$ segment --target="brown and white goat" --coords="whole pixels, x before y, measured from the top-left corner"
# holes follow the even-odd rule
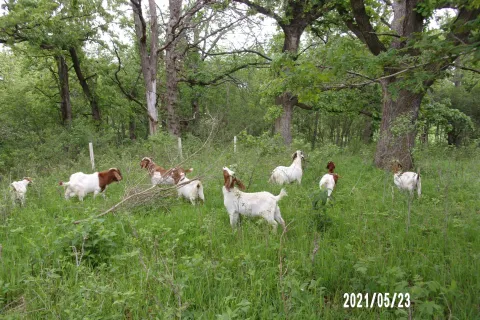
[[[319,183],[319,186],[321,190],[327,190],[327,194],[329,198],[330,196],[337,183],[339,176],[338,174],[334,173],[335,165],[333,161],[329,161],[326,168],[328,169],[328,173],[324,175],[321,179]]]
[[[16,181],[12,182],[10,186],[12,194],[12,199],[13,205],[15,205],[16,201],[20,201],[21,205],[24,206],[25,204],[25,198],[27,190],[27,184],[28,186],[31,182],[32,184],[32,179],[29,177],[25,177],[20,181]]]
[[[105,197],[104,191],[108,185],[114,182],[118,182],[122,180],[122,176],[120,170],[116,168],[111,168],[108,170],[100,172],[96,172],[92,174],[86,174],[82,172],[78,172],[71,175],[69,182],[62,182],[61,180],[59,184],[66,187],[65,194],[65,200],[75,196],[79,196],[78,197],[81,202],[85,196],[89,193],[94,192],[94,199],[98,193],[102,193],[102,196]]]
[[[177,186],[178,198],[183,197],[191,202],[192,205],[195,205],[195,200],[200,199],[204,204],[205,200],[203,190],[203,183],[199,180],[194,180],[192,181],[185,176],[185,174],[182,174],[182,177],[178,183]]]
[[[279,207],[277,203],[287,194],[283,188],[277,197],[268,192],[245,193],[234,187],[236,185],[242,190],[246,189],[242,182],[235,177],[235,173],[225,166],[223,169],[224,181],[224,185],[222,188],[224,199],[224,203],[230,218],[230,223],[232,227],[235,227],[239,218],[240,214],[245,216],[256,217],[263,217],[276,231],[278,223],[285,229],[285,222],[282,217]]]
[[[402,172],[402,165],[398,161],[394,161],[392,165],[392,169],[394,176],[394,182],[397,187],[401,190],[405,191],[409,191],[412,196],[414,191],[417,190],[418,197],[421,197],[421,181],[420,172],[417,173],[413,172]]]
[[[152,158],[148,157],[145,157],[141,160],[140,165],[142,169],[146,169],[151,177],[152,185],[162,184],[171,185],[176,185],[185,175],[185,174],[193,171],[193,168],[188,169],[186,170],[180,167],[176,167],[169,169],[165,169],[158,165],[153,162]]]

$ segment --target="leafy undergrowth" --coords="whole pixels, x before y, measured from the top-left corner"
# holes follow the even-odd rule
[[[374,319],[423,318],[447,318],[470,319],[479,318],[478,293],[480,289],[480,201],[477,196],[480,185],[477,157],[443,152],[441,159],[426,152],[420,154],[418,162],[421,167],[423,195],[409,204],[407,196],[392,188],[393,176],[371,166],[372,153],[366,148],[354,153],[337,149],[323,148],[309,154],[302,184],[285,186],[289,195],[280,202],[281,213],[288,225],[288,233],[273,233],[270,226],[262,220],[243,219],[239,228],[233,232],[223,205],[221,167],[227,165],[235,170],[250,192],[267,190],[277,195],[281,188],[267,183],[270,171],[277,165],[290,165],[289,151],[269,155],[267,150],[248,149],[233,155],[226,147],[209,146],[185,162],[201,177],[205,188],[206,204],[194,207],[182,199],[160,197],[127,202],[115,211],[100,218],[92,218],[111,207],[131,191],[149,188],[149,180],[138,164],[143,155],[153,155],[158,163],[168,165],[178,160],[161,148],[126,152],[96,160],[101,168],[120,167],[125,181],[108,186],[106,199],[89,196],[82,202],[64,199],[58,182],[78,170],[88,171],[88,157],[80,155],[79,162],[29,173],[35,180],[28,193],[26,208],[11,207],[6,181],[2,181],[2,199],[0,205],[0,316],[10,319],[30,318],[91,319],[171,319],[338,319],[343,318]],[[412,308],[344,308],[344,293],[410,293]],[[335,161],[340,178],[332,200],[325,204],[318,191],[318,182],[329,159]],[[77,219],[87,219],[79,224],[72,224]]]

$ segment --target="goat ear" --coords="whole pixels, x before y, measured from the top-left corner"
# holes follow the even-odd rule
[[[122,179],[122,177],[119,171],[118,170],[114,170],[113,172],[114,176],[116,179],[116,181],[121,181]]]
[[[241,190],[245,190],[245,185],[239,180],[235,178],[234,180],[238,186]]]
[[[224,185],[227,191],[230,192],[230,178],[226,176],[224,178]]]
[[[295,160],[297,156],[297,152],[296,152],[292,154],[292,160]]]

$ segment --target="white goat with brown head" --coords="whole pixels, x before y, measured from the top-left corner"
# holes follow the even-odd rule
[[[232,227],[235,227],[241,215],[253,217],[263,217],[276,230],[279,223],[285,230],[285,222],[282,218],[278,203],[283,197],[287,195],[286,191],[282,189],[279,195],[275,196],[268,192],[244,193],[234,186],[237,185],[241,190],[245,190],[245,187],[241,181],[236,178],[235,173],[226,167],[223,168],[224,181],[224,185],[222,188],[224,199],[224,203],[230,218],[230,223]]]
[[[147,169],[148,172],[151,177],[152,186],[153,185],[161,184],[166,185],[176,185],[185,174],[193,171],[193,168],[188,169],[186,170],[180,167],[175,167],[170,169],[166,169],[154,163],[152,158],[148,157],[144,157],[140,163],[141,168]]]
[[[398,161],[394,161],[392,165],[392,169],[394,176],[394,182],[397,187],[401,190],[405,191],[409,191],[412,196],[414,191],[417,190],[418,197],[421,197],[421,179],[419,170],[417,173],[413,172],[402,172],[402,165]]]
[[[82,172],[78,172],[71,175],[68,182],[64,182],[60,181],[59,185],[65,186],[65,200],[75,196],[79,196],[78,197],[81,202],[85,196],[89,193],[94,193],[94,199],[100,192],[104,198],[105,196],[104,191],[108,185],[114,182],[118,182],[122,180],[122,176],[120,170],[116,168],[111,168],[101,172],[96,172],[92,174],[86,174]]]
[[[183,197],[188,200],[194,205],[196,200],[199,199],[203,202],[205,201],[203,190],[203,184],[198,180],[191,180],[186,177],[184,172],[180,175],[182,176],[177,185],[178,197]]]
[[[322,177],[319,183],[319,186],[321,190],[327,190],[327,193],[329,199],[337,183],[339,176],[338,174],[334,173],[335,165],[333,161],[329,161],[326,168],[327,168],[329,172]]]

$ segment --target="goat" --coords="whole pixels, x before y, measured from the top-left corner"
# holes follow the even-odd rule
[[[144,157],[140,163],[141,169],[145,168],[148,172],[151,177],[151,181],[152,185],[162,184],[169,185],[175,185],[179,182],[182,177],[182,173],[185,174],[193,171],[193,168],[188,169],[186,170],[180,167],[175,167],[167,170],[160,166],[159,166],[153,162],[152,158]]]
[[[398,161],[394,161],[392,166],[392,170],[394,175],[394,182],[397,187],[401,190],[405,191],[409,191],[412,196],[415,189],[417,189],[417,193],[419,198],[421,197],[421,184],[420,169],[417,173],[413,172],[402,172],[402,165]]]
[[[31,182],[32,184],[32,179],[29,177],[25,177],[20,181],[15,181],[10,184],[10,186],[12,194],[12,201],[14,206],[17,200],[19,200],[21,204],[21,206],[25,206],[25,201],[27,189],[27,187]]]
[[[268,192],[245,193],[234,187],[237,185],[241,190],[245,190],[245,187],[242,182],[235,177],[235,173],[226,167],[223,168],[224,181],[224,185],[222,188],[224,199],[224,204],[230,217],[230,223],[232,227],[235,227],[238,221],[240,214],[247,216],[264,218],[268,223],[272,225],[274,230],[276,231],[278,223],[281,224],[285,231],[286,226],[277,203],[288,193],[283,188],[277,197]]]
[[[114,182],[118,182],[122,180],[122,176],[120,170],[116,168],[111,168],[108,170],[100,172],[96,172],[92,174],[86,174],[82,172],[78,172],[71,175],[69,182],[62,182],[61,180],[59,184],[66,187],[65,194],[65,200],[75,196],[79,196],[78,197],[81,202],[85,196],[89,193],[93,192],[94,199],[98,193],[102,193],[102,195],[105,199],[105,195],[103,192],[109,184]]]
[[[300,185],[303,173],[302,166],[302,160],[304,160],[304,155],[302,151],[298,150],[292,155],[293,160],[292,164],[288,167],[283,166],[279,166],[274,169],[269,180],[270,183],[274,183],[282,185],[286,183],[290,183],[296,180]]]
[[[195,200],[200,199],[204,202],[205,200],[202,183],[198,180],[192,181],[186,177],[184,173],[182,173],[182,177],[179,182],[177,187],[178,197],[183,197],[190,201],[195,206]]]
[[[322,177],[319,183],[319,186],[321,190],[327,190],[327,193],[329,199],[337,183],[339,176],[338,174],[334,173],[335,165],[333,161],[329,161],[326,168],[330,171]]]

